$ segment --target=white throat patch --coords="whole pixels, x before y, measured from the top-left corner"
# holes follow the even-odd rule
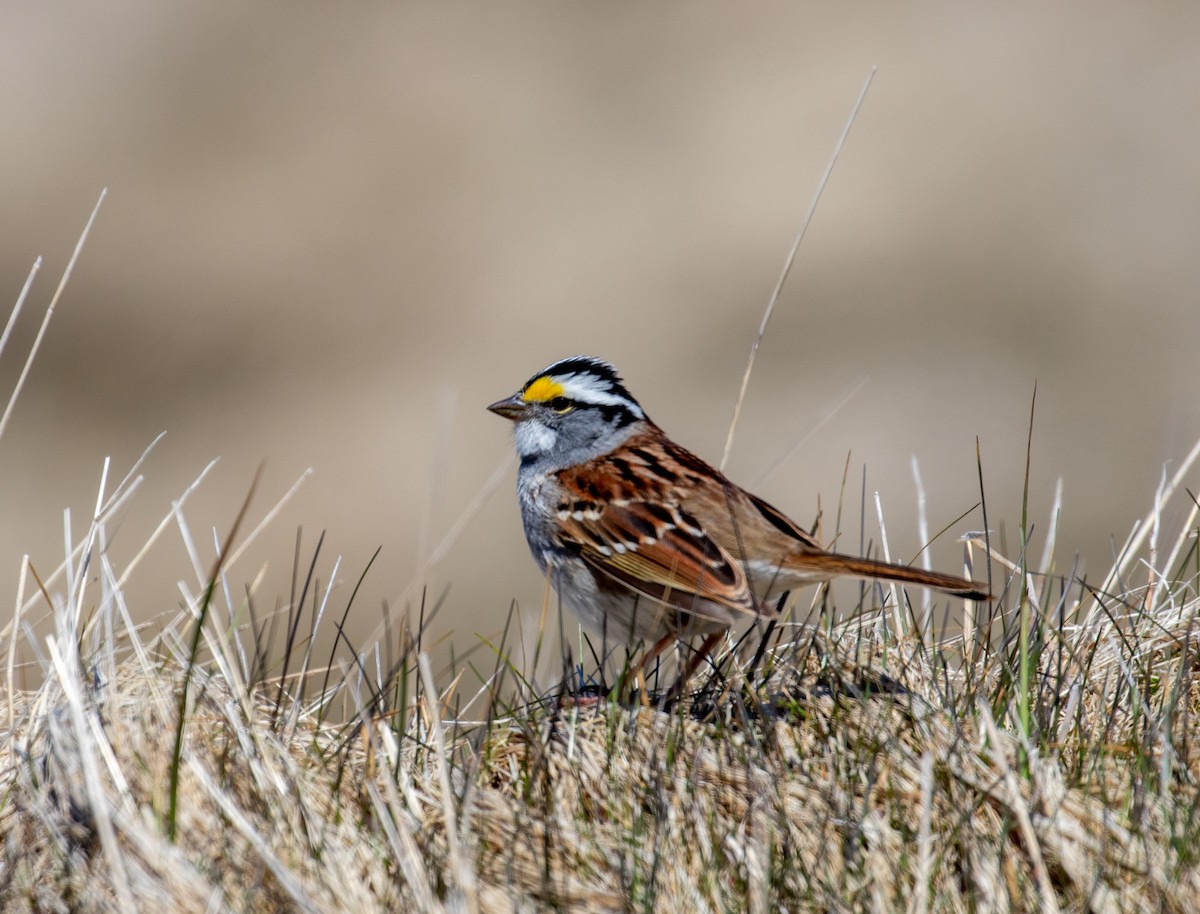
[[[540,422],[533,420],[528,420],[517,423],[514,429],[514,436],[517,453],[522,457],[527,457],[549,452],[554,446],[557,439],[557,433]]]

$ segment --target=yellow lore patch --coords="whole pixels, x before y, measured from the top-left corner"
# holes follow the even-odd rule
[[[541,376],[529,384],[522,393],[521,398],[526,402],[545,402],[562,395],[565,390],[562,385],[548,376]]]

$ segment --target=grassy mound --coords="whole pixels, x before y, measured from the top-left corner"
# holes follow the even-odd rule
[[[312,646],[331,596],[304,596],[276,622],[290,636],[280,649],[267,649],[268,620],[254,620],[222,563],[181,612],[153,628],[133,626],[103,545],[108,507],[101,510],[77,550],[43,586],[18,595],[18,616],[5,628],[7,685],[0,703],[0,909],[7,911],[700,911],[1200,911],[1200,763],[1195,656],[1197,557],[1194,507],[1176,540],[1159,549],[1165,491],[1098,587],[1054,575],[1052,555],[1039,573],[987,550],[997,599],[935,638],[900,592],[869,587],[851,621],[784,624],[727,646],[680,701],[664,704],[655,690],[589,700],[532,685],[501,648],[492,674],[463,669],[435,677],[416,632],[402,625],[398,646],[366,646],[332,665],[317,662]],[[38,612],[55,628],[45,640],[32,637]]]

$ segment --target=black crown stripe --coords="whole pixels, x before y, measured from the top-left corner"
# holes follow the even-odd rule
[[[613,364],[598,358],[587,356],[573,356],[558,361],[532,376],[526,383],[524,389],[543,376],[590,375],[604,382],[607,386],[610,392],[633,403],[637,402],[624,385]]]

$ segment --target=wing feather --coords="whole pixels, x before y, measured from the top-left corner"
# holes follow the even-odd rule
[[[690,517],[673,507],[666,511],[660,502],[652,506],[642,501],[624,501],[589,505],[587,509],[560,512],[561,536],[590,567],[644,596],[691,614],[728,624],[729,616],[710,604],[741,614],[760,615],[763,610],[751,589],[741,566]]]

